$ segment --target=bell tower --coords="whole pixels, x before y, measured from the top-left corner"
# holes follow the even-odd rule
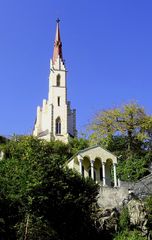
[[[56,32],[52,59],[50,61],[49,87],[48,100],[43,100],[42,108],[38,106],[37,111],[37,117],[34,128],[33,135],[47,140],[60,140],[64,142],[68,142],[69,137],[76,137],[76,110],[71,110],[70,103],[67,99],[67,72],[63,58],[62,47],[62,43],[60,33],[59,19],[57,19]]]

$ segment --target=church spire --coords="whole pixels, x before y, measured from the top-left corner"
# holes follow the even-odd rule
[[[53,64],[54,65],[57,58],[59,56],[62,61],[63,61],[62,46],[61,38],[60,35],[60,31],[59,24],[60,20],[58,19],[56,20],[57,24],[56,29],[56,33],[54,45],[53,56],[52,60]]]

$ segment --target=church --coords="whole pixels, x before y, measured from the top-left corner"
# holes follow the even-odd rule
[[[71,137],[76,137],[77,133],[76,128],[76,110],[71,108],[70,103],[67,99],[67,71],[63,57],[62,47],[62,43],[60,33],[59,18],[57,21],[55,40],[52,59],[50,61],[49,89],[48,94],[48,100],[44,99],[43,102],[42,107],[38,106],[37,109],[37,115],[33,132],[33,135],[41,139],[44,139],[48,141],[53,140],[59,140],[63,142],[67,143]]]
[[[57,20],[56,32],[53,53],[52,59],[50,61],[49,89],[48,100],[43,100],[42,107],[38,106],[37,109],[37,116],[34,128],[33,135],[40,139],[44,139],[48,141],[55,140],[59,140],[65,143],[68,143],[70,138],[73,138],[77,136],[76,123],[76,110],[71,108],[70,103],[67,99],[67,71],[63,57],[61,36],[60,35],[60,31],[59,20]],[[91,147],[80,151],[67,162],[67,167],[74,169],[78,172],[85,177],[91,177],[95,181],[99,183],[103,186],[111,186],[118,187],[116,169],[117,161],[117,157],[100,146],[93,146]],[[112,168],[114,173],[113,179],[111,179],[111,174]]]

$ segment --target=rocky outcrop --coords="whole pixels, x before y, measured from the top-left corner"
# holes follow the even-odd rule
[[[101,187],[100,189],[98,201],[99,208],[97,212],[97,220],[96,224],[100,232],[101,231],[109,231],[112,233],[116,233],[118,228],[119,216],[123,208],[127,206],[129,217],[130,226],[127,226],[131,229],[136,229],[141,231],[142,235],[147,237],[147,239],[152,239],[152,236],[150,236],[149,222],[148,218],[148,214],[144,203],[145,197],[152,195],[152,173],[136,182],[132,183],[125,182],[121,182],[120,187],[116,188]]]
[[[100,207],[97,211],[97,216],[96,225],[99,231],[109,232],[109,230],[112,234],[113,233],[117,232],[118,226],[119,212],[116,208],[110,209],[100,209]]]
[[[147,224],[148,226],[148,214],[145,207],[144,203],[140,200],[136,199],[133,199],[129,201],[127,205],[128,209],[128,212],[130,220],[130,225],[134,227],[138,227],[138,229],[140,229],[143,234],[143,235],[147,236],[149,232],[148,228]]]
[[[149,236],[148,219],[148,214],[146,210],[146,208],[143,201],[138,199],[133,195],[131,195],[125,203],[118,208],[107,208],[103,209],[101,208],[97,209],[96,218],[96,225],[99,231],[109,232],[112,234],[116,233],[118,230],[119,217],[121,213],[121,212],[124,207],[128,209],[128,213],[130,225],[128,227],[131,229],[135,229],[133,228],[140,230],[143,236]],[[152,238],[147,238],[150,239]]]

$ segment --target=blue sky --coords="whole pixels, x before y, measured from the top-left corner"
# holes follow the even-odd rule
[[[48,94],[49,61],[52,56],[53,44],[55,35],[56,21],[57,16],[61,19],[61,34],[63,45],[63,52],[68,72],[68,98],[72,103],[72,107],[77,108],[77,127],[80,133],[98,110],[100,110],[118,106],[134,100],[146,109],[147,113],[152,114],[152,13],[152,0],[132,0],[79,0],[75,1],[69,0],[0,0],[0,91],[0,135],[24,134],[28,134],[32,132],[36,114],[37,105],[42,105],[42,98],[47,98]]]

